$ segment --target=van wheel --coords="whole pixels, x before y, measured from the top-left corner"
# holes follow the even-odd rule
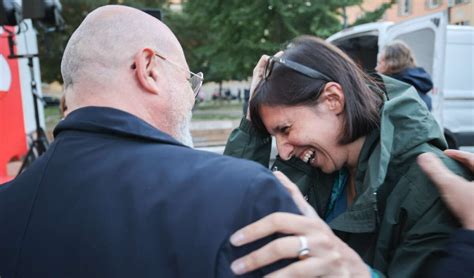
[[[451,136],[447,134],[445,134],[445,136],[448,146],[449,149],[457,149],[459,148],[455,139]]]

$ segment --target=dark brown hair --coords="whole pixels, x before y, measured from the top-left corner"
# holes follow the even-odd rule
[[[293,61],[319,71],[329,77],[341,86],[345,97],[344,116],[344,127],[339,139],[339,143],[348,144],[378,128],[380,123],[380,108],[383,103],[382,93],[374,80],[364,73],[349,57],[336,47],[318,38],[310,36],[301,36],[293,40],[284,52],[282,58]],[[252,123],[260,132],[266,132],[260,113],[261,105],[272,106],[317,106],[319,95],[327,81],[310,78],[276,62],[269,77],[258,85],[254,96],[250,102],[250,110]]]

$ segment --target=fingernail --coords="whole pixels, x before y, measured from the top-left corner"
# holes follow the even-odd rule
[[[242,261],[238,260],[236,260],[231,264],[231,268],[234,273],[235,274],[239,275],[245,273],[245,265]]]
[[[240,246],[243,241],[244,237],[243,233],[239,232],[235,232],[230,238],[230,242],[235,246]]]

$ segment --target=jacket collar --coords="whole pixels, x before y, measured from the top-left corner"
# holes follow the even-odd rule
[[[94,133],[111,135],[121,137],[125,137],[141,139],[157,142],[185,146],[172,137],[168,134],[152,126],[143,120],[127,112],[112,108],[106,107],[95,107],[91,106],[78,109],[72,112],[56,126],[53,133],[55,138],[68,131],[74,131]]]
[[[350,208],[329,223],[330,227],[333,229],[346,232],[359,233],[373,232],[377,226],[377,198],[376,193],[379,186],[375,181],[377,177],[376,172],[370,170],[380,161],[375,161],[380,157],[371,155],[378,152],[377,149],[380,148],[379,142],[380,136],[380,130],[373,130],[366,138],[359,156],[358,165],[355,183],[356,187],[357,196]]]

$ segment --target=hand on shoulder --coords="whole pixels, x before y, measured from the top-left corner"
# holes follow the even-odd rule
[[[474,215],[472,211],[474,199],[474,181],[468,181],[450,171],[437,156],[431,153],[424,153],[418,157],[418,163],[421,168],[437,187],[439,189],[441,196],[451,210],[459,219],[463,225],[464,228],[474,230]],[[471,171],[474,171],[474,154],[466,152],[454,150],[446,150],[445,154],[461,163]]]

